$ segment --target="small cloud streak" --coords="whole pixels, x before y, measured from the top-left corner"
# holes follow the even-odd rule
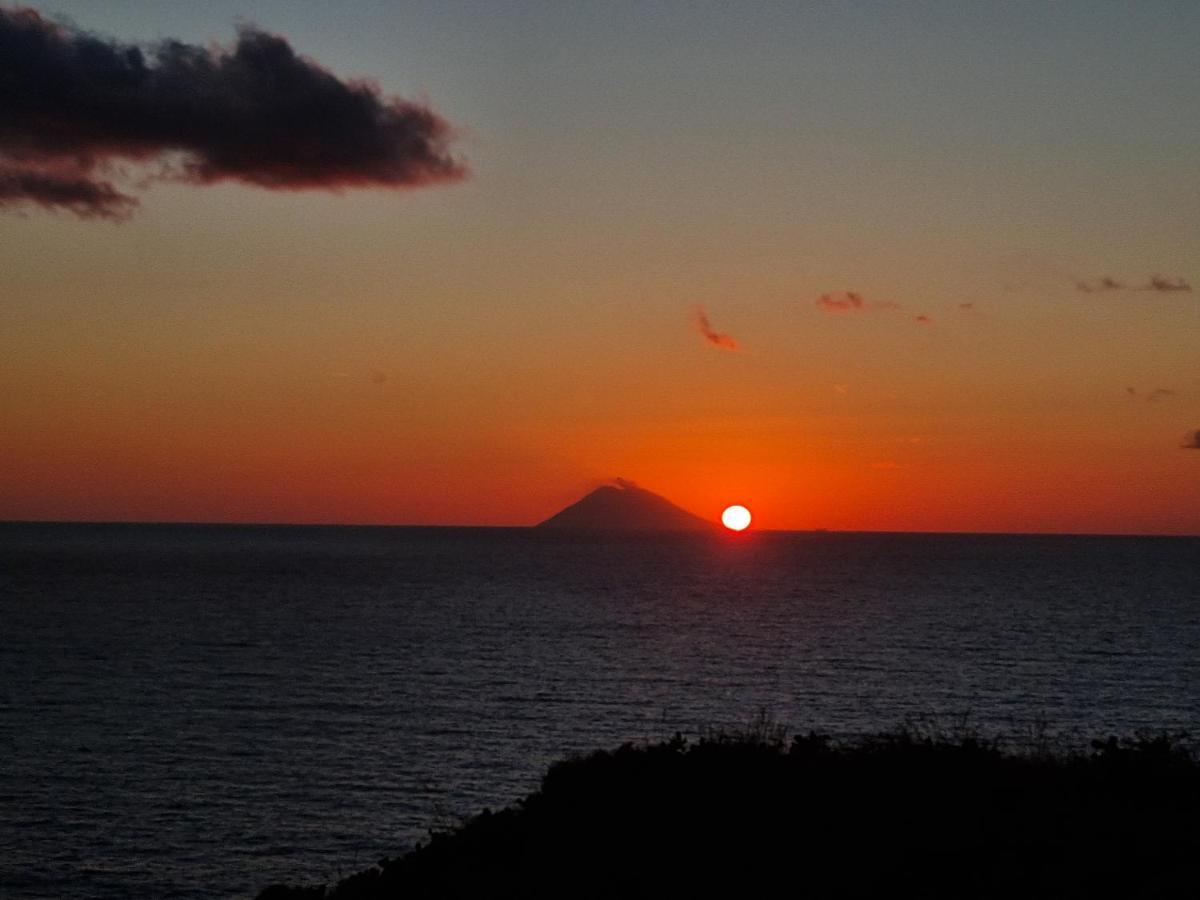
[[[739,351],[739,344],[733,337],[728,334],[720,332],[713,328],[703,307],[697,304],[693,312],[693,323],[696,329],[709,345],[722,349],[732,351]]]
[[[1173,279],[1166,278],[1155,274],[1146,285],[1141,290],[1164,292],[1192,292],[1192,286],[1184,278],[1180,277]]]
[[[1085,293],[1096,293],[1127,290],[1127,286],[1122,282],[1110,276],[1103,276],[1091,281],[1082,280],[1076,281],[1076,289]]]
[[[427,105],[384,95],[369,81],[342,79],[295,51],[286,39],[249,25],[241,27],[233,47],[200,46],[170,39],[149,47],[107,39],[48,19],[32,8],[0,6],[0,207],[32,204],[47,209],[63,209],[83,218],[119,220],[129,217],[139,203],[115,184],[129,166],[149,167],[153,178],[204,186],[229,181],[277,191],[409,188],[466,178],[466,167],[449,152],[453,129]]]
[[[822,294],[815,302],[818,309],[830,315],[854,315],[868,311],[875,312],[897,311],[905,309],[901,303],[888,300],[866,300],[861,293],[847,290]],[[925,313],[912,316],[913,320],[922,325],[933,325],[933,318]]]
[[[1177,392],[1173,389],[1161,388],[1156,388],[1144,393],[1139,392],[1135,387],[1126,387],[1126,393],[1132,399],[1142,399],[1149,403],[1154,403],[1158,401],[1167,399],[1175,396]]]
[[[110,183],[90,177],[68,172],[55,172],[53,167],[37,168],[30,166],[25,168],[0,165],[0,207],[20,203],[32,203],[45,209],[65,208],[81,218],[99,218],[117,221],[128,218],[139,205],[136,199],[122,194]]]
[[[1192,292],[1192,285],[1182,277],[1170,278],[1159,275],[1153,275],[1143,285],[1132,285],[1110,276],[1104,276],[1091,280],[1078,280],[1075,285],[1077,290],[1086,293],[1101,293],[1119,291],[1161,292]]]
[[[1181,445],[1182,449],[1189,449],[1200,450],[1200,430],[1197,430],[1189,433],[1184,439]]]
[[[865,299],[859,294],[852,291],[845,291],[822,294],[816,302],[817,307],[826,313],[837,314],[856,313],[862,311],[865,307]]]

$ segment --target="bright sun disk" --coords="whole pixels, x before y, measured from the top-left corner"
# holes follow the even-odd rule
[[[749,511],[746,507],[739,505],[731,505],[724,510],[721,516],[721,520],[725,527],[734,531],[741,531],[747,528],[751,522],[752,517]]]

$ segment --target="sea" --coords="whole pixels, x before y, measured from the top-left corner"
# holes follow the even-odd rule
[[[691,739],[764,720],[795,734],[816,731],[844,740],[898,728],[1031,736],[1052,733],[1064,741],[1200,729],[1200,538],[760,532],[737,535],[597,536],[526,529],[0,524],[0,896],[7,898],[251,898],[271,882],[332,883],[483,809],[504,807],[535,790],[547,765],[568,755],[682,735]]]

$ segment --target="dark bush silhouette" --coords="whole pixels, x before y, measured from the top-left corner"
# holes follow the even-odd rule
[[[903,731],[842,746],[816,734],[786,742],[774,727],[737,735],[711,735],[692,745],[680,737],[653,746],[625,746],[554,764],[536,793],[501,813],[486,811],[453,830],[431,834],[430,842],[326,889],[272,886],[259,900],[311,898],[628,898],[785,896],[790,897],[1194,897],[1200,883],[1200,767],[1180,739],[1164,736],[1094,742],[1092,752],[1006,752],[1000,743],[968,735],[952,740]]]

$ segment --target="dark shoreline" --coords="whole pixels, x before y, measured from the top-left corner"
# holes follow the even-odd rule
[[[763,895],[826,897],[1188,897],[1200,881],[1200,755],[1185,733],[1093,740],[1089,749],[1073,749],[1036,734],[1019,744],[962,733],[949,738],[905,729],[839,745],[815,733],[786,740],[781,730],[763,719],[747,731],[617,748],[551,765],[539,790],[500,812],[485,810],[451,829],[435,831],[418,848],[327,886],[269,886],[257,900],[375,900],[379,898],[728,897]]]

